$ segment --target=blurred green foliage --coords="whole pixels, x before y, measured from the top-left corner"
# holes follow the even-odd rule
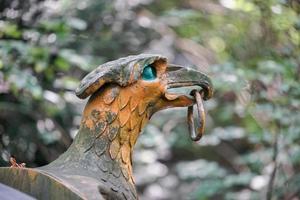
[[[95,0],[76,1],[66,0],[35,0],[29,1],[13,0],[1,0],[0,5],[0,165],[7,166],[9,156],[14,155],[20,162],[24,162],[31,168],[49,163],[65,150],[74,138],[80,122],[80,117],[84,102],[77,99],[73,92],[81,78],[88,72],[101,63],[127,55],[148,52],[165,54],[174,63],[194,66],[210,75],[216,88],[214,98],[205,104],[208,114],[206,134],[199,143],[192,143],[188,138],[185,109],[167,110],[155,115],[138,142],[134,158],[136,182],[142,199],[299,199],[300,193],[300,83],[300,3],[296,0],[202,0],[165,1],[151,0],[117,0],[113,1]]]

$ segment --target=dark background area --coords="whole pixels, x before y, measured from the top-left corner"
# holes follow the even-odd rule
[[[74,91],[82,77],[100,64],[127,55],[143,53],[159,53],[167,56],[172,63],[195,67],[211,76],[215,88],[214,98],[204,103],[207,113],[206,135],[200,142],[194,143],[189,139],[186,118],[186,109],[172,109],[156,113],[138,141],[134,157],[134,172],[141,199],[300,199],[300,83],[300,3],[296,0],[180,0],[169,1],[149,0],[116,0],[112,1],[92,0],[0,0],[0,166],[9,166],[8,159],[12,155],[20,162],[25,162],[27,167],[35,167],[47,164],[67,149],[76,134],[80,123],[82,110],[85,102],[75,96]]]

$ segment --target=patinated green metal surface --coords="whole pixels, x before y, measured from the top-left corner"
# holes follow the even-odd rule
[[[100,66],[85,77],[76,91],[77,97],[84,98],[91,96],[84,110],[81,125],[77,135],[69,149],[57,159],[48,165],[43,167],[33,169],[23,168],[0,168],[0,182],[4,183],[39,199],[137,199],[137,192],[134,185],[134,180],[132,172],[132,151],[138,137],[143,128],[154,113],[160,110],[175,107],[187,107],[195,104],[195,98],[188,94],[170,93],[168,89],[178,87],[199,86],[197,103],[199,103],[200,89],[204,100],[211,98],[212,94],[212,85],[210,79],[204,74],[192,69],[168,64],[165,57],[158,55],[141,54],[136,56],[131,56],[107,63]],[[152,68],[146,73],[154,73],[150,76],[143,76],[145,66]],[[197,139],[201,137],[196,136],[192,139]],[[142,77],[151,77],[151,81],[147,78]]]

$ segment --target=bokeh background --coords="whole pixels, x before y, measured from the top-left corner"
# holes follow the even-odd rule
[[[188,136],[186,117],[187,109],[171,109],[156,114],[139,139],[134,156],[134,172],[141,200],[168,199],[286,199],[295,200],[300,199],[300,63],[300,1],[293,0],[154,0],[0,0],[0,166],[9,166],[8,160],[11,155],[15,156],[19,162],[25,162],[28,167],[35,167],[47,164],[67,149],[77,132],[81,118],[81,114],[85,101],[79,100],[74,94],[74,90],[83,76],[100,64],[126,55],[143,53],[160,53],[168,57],[171,62],[195,67],[210,75],[215,87],[215,94],[213,99],[205,103],[208,118],[205,136],[199,143],[192,142]]]

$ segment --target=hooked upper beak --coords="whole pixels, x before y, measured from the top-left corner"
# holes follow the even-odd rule
[[[167,67],[166,71],[167,77],[167,89],[183,87],[195,86],[199,86],[202,88],[199,90],[204,92],[202,99],[207,100],[211,98],[213,94],[213,86],[209,77],[205,74],[199,71],[190,68],[172,64]],[[174,100],[183,95],[174,94],[166,92],[165,97],[169,100]]]

